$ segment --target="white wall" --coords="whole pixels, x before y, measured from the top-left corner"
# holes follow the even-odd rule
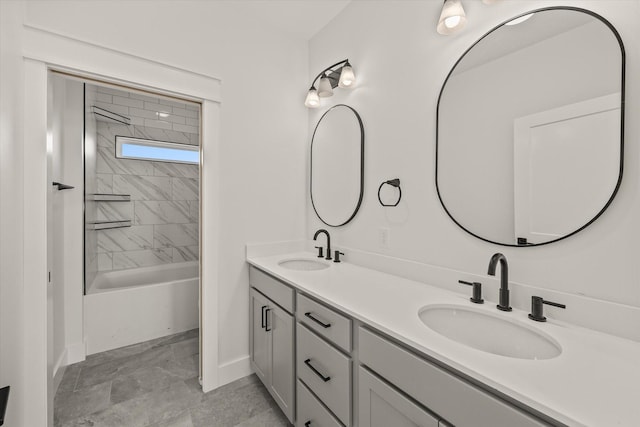
[[[496,252],[503,252],[509,258],[510,280],[545,289],[550,289],[640,308],[640,281],[637,258],[637,243],[640,232],[640,201],[637,184],[640,170],[640,122],[632,119],[640,113],[640,87],[637,77],[640,73],[640,28],[637,24],[640,8],[639,1],[560,1],[505,0],[489,6],[477,1],[463,1],[468,20],[466,28],[454,36],[439,36],[435,29],[442,1],[407,2],[387,1],[355,1],[310,41],[310,79],[325,66],[343,58],[349,58],[357,75],[357,87],[351,91],[337,90],[328,104],[310,114],[309,130],[330,104],[345,103],[353,107],[361,114],[365,129],[365,195],[361,209],[351,224],[331,231],[335,245],[393,256],[479,275],[485,274],[490,256]],[[435,138],[437,98],[445,77],[460,55],[473,43],[496,25],[526,11],[552,5],[567,5],[587,8],[604,16],[618,29],[625,44],[627,57],[625,151],[625,175],[618,195],[603,216],[585,230],[570,238],[547,246],[528,248],[508,248],[483,242],[469,235],[451,221],[438,201],[435,185]],[[378,204],[376,193],[379,182],[396,177],[401,178],[403,198],[399,208],[383,208]],[[307,200],[308,236],[322,226]],[[378,230],[381,226],[390,230],[390,248],[383,248],[378,241]]]
[[[26,226],[21,223],[21,206],[4,208],[6,200],[22,200],[23,196],[19,189],[10,187],[28,166],[19,149],[5,169],[5,153],[20,147],[22,123],[20,95],[23,87],[20,40],[24,6],[26,24],[102,46],[223,79],[223,99],[221,115],[219,158],[220,196],[218,209],[220,213],[220,260],[202,260],[208,264],[219,263],[219,358],[221,367],[220,381],[228,381],[248,371],[248,275],[244,260],[244,246],[247,241],[264,241],[302,238],[305,230],[305,159],[307,113],[303,103],[307,81],[307,46],[305,41],[293,39],[266,28],[259,21],[238,14],[232,2],[182,1],[178,2],[114,1],[93,2],[75,1],[32,1],[28,2],[2,2],[2,151],[2,286],[2,380],[16,386],[16,395],[12,393],[9,425],[22,426],[19,418],[27,412],[26,391],[21,389],[24,368],[20,359],[24,356],[21,331],[25,302],[21,300],[22,275],[21,254],[9,253],[5,243],[5,231],[12,242],[11,251],[22,241]],[[4,263],[13,261],[18,257],[17,268],[4,269]],[[10,326],[5,323],[5,316],[13,322]]]
[[[25,367],[23,350],[24,342],[23,253],[23,201],[25,196],[22,191],[23,156],[22,147],[18,142],[24,138],[23,126],[24,108],[23,92],[24,80],[21,53],[22,46],[21,23],[22,4],[13,2],[0,2],[0,94],[0,175],[0,387],[11,385],[11,393],[4,425],[22,426],[24,418],[23,406],[27,396],[24,371]]]

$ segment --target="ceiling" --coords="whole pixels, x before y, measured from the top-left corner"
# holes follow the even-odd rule
[[[239,12],[258,20],[266,26],[279,30],[290,35],[308,40],[327,24],[347,6],[351,0],[233,0],[232,2]]]

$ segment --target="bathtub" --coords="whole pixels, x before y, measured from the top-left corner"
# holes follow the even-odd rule
[[[198,261],[192,261],[158,266],[103,272],[99,272],[88,288],[84,300],[84,330],[88,355],[129,345],[196,328],[199,326],[199,294]]]

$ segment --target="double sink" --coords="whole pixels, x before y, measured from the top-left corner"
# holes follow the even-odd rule
[[[535,360],[542,360],[554,358],[561,354],[562,348],[558,342],[543,332],[524,323],[506,318],[508,314],[502,315],[489,313],[485,310],[459,305],[432,304],[425,306],[418,311],[417,317],[424,325],[439,334],[453,341],[484,352],[500,356],[522,359]],[[277,264],[282,268],[299,271],[313,271],[324,270],[330,267],[331,263],[308,258],[293,258],[281,261]]]

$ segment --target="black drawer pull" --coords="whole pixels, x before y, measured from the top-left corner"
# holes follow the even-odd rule
[[[265,326],[265,308],[267,308],[267,305],[263,305],[261,308],[262,313],[261,322],[261,326],[264,330]]]
[[[311,312],[306,312],[304,315],[323,327],[324,328],[328,328],[332,325],[329,323],[325,323],[317,318],[313,316]]]
[[[304,425],[305,427],[309,427],[311,424],[311,420],[310,420],[304,423]]]
[[[265,311],[265,331],[267,332],[272,330],[273,329],[269,328],[269,318],[268,313],[272,310],[269,308],[268,307]]]
[[[328,382],[331,378],[332,377],[322,375],[311,363],[311,359],[306,359],[304,362],[311,370],[325,382]]]

